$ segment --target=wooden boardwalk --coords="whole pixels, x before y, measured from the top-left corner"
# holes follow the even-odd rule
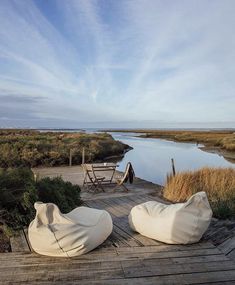
[[[0,284],[119,284],[235,284],[235,262],[228,257],[218,248],[213,245],[209,240],[192,245],[167,245],[145,237],[131,230],[128,224],[128,215],[132,207],[140,203],[151,200],[160,200],[158,196],[154,195],[159,188],[145,181],[139,179],[132,186],[129,193],[120,192],[113,193],[110,189],[106,189],[106,193],[97,194],[93,194],[93,198],[84,192],[84,201],[87,206],[106,210],[111,214],[114,226],[112,234],[101,246],[89,253],[79,257],[69,258],[56,258],[41,256],[30,251],[28,244],[23,234],[19,237],[20,249],[15,244],[15,249],[22,250],[21,252],[4,253],[0,255]]]

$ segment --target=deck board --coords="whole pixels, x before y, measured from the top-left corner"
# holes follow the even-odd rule
[[[182,284],[197,284],[194,278],[201,278],[200,282],[219,281],[235,281],[235,277],[234,262],[227,257],[215,247],[209,243],[205,243],[201,248],[201,244],[185,247],[164,245],[160,246],[133,247],[116,249],[105,249],[102,251],[96,250],[89,254],[74,258],[69,259],[46,257],[42,257],[35,254],[21,254],[19,253],[5,254],[1,257],[0,261],[1,282],[5,284],[15,281],[25,283],[48,281],[61,282],[76,281],[83,281],[88,280],[91,282],[106,282],[101,284],[135,284],[165,284]],[[7,263],[2,261],[7,257]],[[181,283],[188,279],[187,283]],[[169,283],[174,281],[176,283]]]
[[[19,232],[18,230],[18,235],[16,236],[11,237],[10,241],[11,245],[11,247],[12,251],[17,252],[21,252],[23,251],[30,252],[31,250],[28,243],[25,235],[24,230],[20,230]]]
[[[128,223],[128,216],[131,208],[137,204],[152,200],[161,201],[161,196],[153,195],[159,187],[141,179],[130,187],[130,191],[126,193],[119,191],[114,192],[106,188],[106,193],[89,194],[82,192],[84,201],[87,206],[106,210],[111,214],[113,221],[113,231],[109,238],[95,250],[82,256],[71,258],[58,258],[41,256],[26,249],[27,242],[21,239],[22,247],[18,246],[18,252],[0,254],[0,284],[69,284],[106,284],[110,285],[119,284],[132,284],[136,285],[141,284],[205,284],[235,284],[235,262],[228,256],[234,247],[234,240],[229,240],[220,248],[215,246],[209,241],[204,241],[191,245],[169,245],[145,237],[131,230]],[[81,178],[81,173],[76,176],[74,170],[68,175],[66,180],[76,181],[76,177]],[[61,168],[59,174],[63,175]]]

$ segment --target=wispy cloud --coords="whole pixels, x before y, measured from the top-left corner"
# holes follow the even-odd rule
[[[17,93],[17,94],[12,93],[8,93],[8,90],[6,90],[0,89],[0,100],[1,104],[0,119],[0,126],[2,126],[2,121],[11,121],[11,122],[23,120],[29,120],[40,119],[40,116],[38,116],[37,111],[38,104],[40,104],[44,99],[44,98],[40,96],[36,97],[36,96],[31,97],[26,95]]]
[[[234,81],[235,65],[235,39],[233,35],[235,4],[233,0],[219,1],[186,1],[182,0],[174,1],[122,1],[75,0],[67,1],[54,0],[48,1],[30,1],[2,0],[0,6],[0,97],[5,103],[17,107],[18,118],[23,119],[25,111],[24,102],[29,109],[34,125],[37,119],[39,124],[49,122],[68,123],[95,122],[141,121],[162,122],[172,121],[176,122],[235,121],[235,114],[233,108],[235,104],[235,85]],[[8,112],[9,124],[15,117],[16,111],[9,107]],[[0,105],[0,118],[6,118],[5,105]]]

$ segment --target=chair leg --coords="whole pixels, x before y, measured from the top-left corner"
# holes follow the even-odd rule
[[[117,183],[117,184],[114,188],[113,192],[115,192],[116,188],[120,186],[121,187],[123,187],[125,192],[129,192],[129,190],[123,183],[121,184]]]
[[[85,185],[85,186],[87,190],[87,192],[94,192],[95,188],[93,184],[90,185],[86,184]]]
[[[96,185],[97,190],[99,188],[104,192],[105,192],[103,187],[101,183],[102,183],[102,181],[96,180],[97,184]]]
[[[125,192],[129,192],[129,189],[123,184],[119,185],[122,186],[124,188]]]
[[[83,186],[87,188],[87,192],[92,192],[96,191],[97,187],[97,185],[96,181],[95,181],[92,179],[90,179],[90,184],[86,179],[85,177],[84,181]]]

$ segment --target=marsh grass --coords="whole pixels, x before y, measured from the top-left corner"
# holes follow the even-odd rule
[[[235,152],[235,134],[234,130],[220,130],[203,131],[173,130],[161,130],[137,129],[135,130],[108,130],[114,132],[133,132],[142,133],[141,137],[150,138],[158,138],[171,140],[179,142],[193,142],[202,143],[208,146],[217,147],[224,150],[231,152]]]
[[[200,191],[204,191],[206,192],[215,217],[222,218],[235,217],[235,169],[229,168],[203,168],[196,171],[190,171],[178,173],[174,177],[172,176],[168,177],[167,182],[164,189],[164,197],[174,202],[183,202],[187,200],[190,196]]]
[[[85,158],[86,162],[92,162],[105,159],[111,156],[122,156],[130,147],[118,141],[114,140],[112,136],[106,133],[92,133],[94,134],[78,133],[46,132],[42,133],[37,131],[25,130],[0,130],[0,167],[8,168],[9,167],[23,167],[50,166],[68,165],[69,161],[69,154],[72,150],[73,164],[80,164],[82,161],[82,150],[85,149],[86,158]]]
[[[184,142],[193,142],[204,143],[205,145],[217,147],[229,151],[235,151],[235,133],[232,131],[226,131],[228,132],[223,131],[219,132],[219,131],[186,131],[156,131],[149,134],[146,134],[150,137],[158,137],[171,139],[175,141]]]

